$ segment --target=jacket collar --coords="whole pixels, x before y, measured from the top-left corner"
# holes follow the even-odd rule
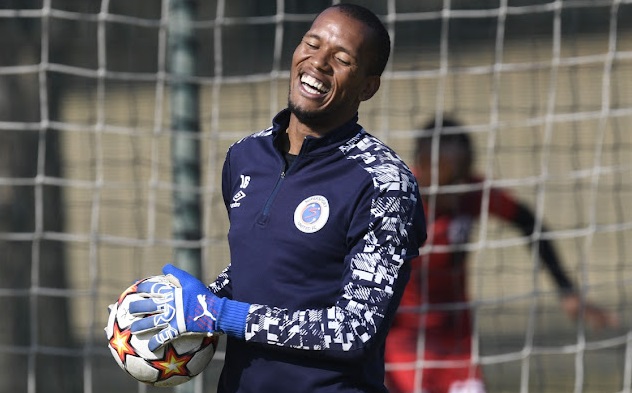
[[[362,128],[357,122],[358,120],[358,114],[356,113],[351,119],[339,127],[329,132],[323,137],[320,138],[308,136],[304,142],[303,151],[313,151],[330,146],[337,147],[357,134]],[[273,125],[272,130],[275,142],[279,135],[283,134],[289,125],[290,114],[290,110],[287,108],[277,114],[272,121]]]

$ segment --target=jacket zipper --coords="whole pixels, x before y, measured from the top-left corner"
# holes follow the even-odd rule
[[[287,175],[296,164],[296,162],[300,159],[301,155],[306,143],[304,143],[298,155],[287,169],[281,171],[279,178],[273,190],[265,204],[260,218],[257,222],[264,225],[267,221],[272,204],[276,198],[285,179]]]
[[[282,171],[279,178],[276,183],[276,184],[263,209],[262,215],[263,220],[260,220],[260,222],[265,222],[265,218],[267,218],[268,217],[271,206],[277,195],[285,178],[286,174],[286,171]]]

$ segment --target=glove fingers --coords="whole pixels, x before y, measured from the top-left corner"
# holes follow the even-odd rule
[[[162,330],[157,334],[151,337],[148,342],[148,346],[149,350],[154,351],[169,341],[173,339],[179,335],[178,331],[174,329],[170,326]]]
[[[129,303],[129,310],[130,314],[134,315],[143,314],[152,314],[158,312],[158,304],[152,299],[144,299],[142,300],[133,301]]]
[[[183,286],[188,282],[194,281],[198,281],[198,279],[184,270],[178,268],[171,264],[166,264],[162,270],[164,275],[166,275],[167,279],[179,287]]]
[[[169,322],[165,322],[162,314],[158,314],[136,320],[131,324],[130,329],[133,334],[136,334],[150,331],[163,328],[166,324],[167,326]]]
[[[144,281],[137,285],[137,292],[146,294],[148,296],[153,296],[155,297],[160,296],[164,296],[165,292],[169,292],[173,289],[168,284],[163,282],[149,281]]]
[[[177,278],[179,273],[186,273],[185,271],[178,268],[171,264],[165,264],[163,267],[162,271],[164,275],[168,275],[170,274],[176,277]]]
[[[210,292],[204,283],[202,283],[199,279],[185,271],[178,268],[170,264],[168,264],[163,267],[163,272],[168,280],[178,287],[189,293],[205,293]]]
[[[156,336],[152,336],[149,341],[148,344],[148,349],[153,352],[154,351],[164,344],[165,343],[161,343],[157,340]]]
[[[181,288],[182,286],[179,280],[175,276],[171,274],[166,274],[165,277],[170,283],[176,287]]]

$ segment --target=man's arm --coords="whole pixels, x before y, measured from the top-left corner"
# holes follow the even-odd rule
[[[231,265],[229,264],[217,277],[214,282],[208,285],[210,291],[219,297],[225,297],[232,300],[232,286],[230,277]]]
[[[555,283],[561,295],[571,294],[575,292],[574,285],[564,270],[556,251],[551,241],[547,239],[537,239],[537,248],[540,259],[544,264]],[[525,205],[518,203],[516,206],[516,212],[512,221],[515,226],[521,231],[523,235],[528,237],[532,235],[536,225],[535,215]],[[543,225],[540,232],[548,232],[547,228]]]
[[[618,325],[618,318],[613,314],[593,304],[581,296],[564,270],[553,244],[549,239],[537,239],[537,248],[540,259],[544,264],[557,286],[561,296],[561,306],[567,315],[573,320],[581,317],[593,327],[597,329],[608,327],[614,327]],[[518,203],[516,213],[512,221],[521,231],[526,236],[531,236],[535,228],[536,222],[533,213],[525,206]],[[543,225],[540,232],[547,232],[547,228]]]

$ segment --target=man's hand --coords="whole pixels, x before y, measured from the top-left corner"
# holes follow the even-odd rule
[[[567,294],[562,297],[561,301],[561,305],[564,311],[571,319],[576,320],[583,310],[583,319],[593,328],[598,330],[600,329],[617,327],[619,322],[616,315],[601,308],[587,301],[582,302],[578,294]]]
[[[163,268],[163,272],[173,285],[169,285],[165,283],[145,282],[138,285],[137,291],[146,295],[147,299],[131,302],[129,306],[130,313],[137,315],[144,315],[145,317],[132,323],[131,328],[132,333],[137,333],[158,330],[156,334],[149,339],[148,348],[153,351],[169,341],[184,333],[203,333],[210,334],[218,332],[218,320],[226,299],[217,297],[198,279],[184,271],[168,264]]]

